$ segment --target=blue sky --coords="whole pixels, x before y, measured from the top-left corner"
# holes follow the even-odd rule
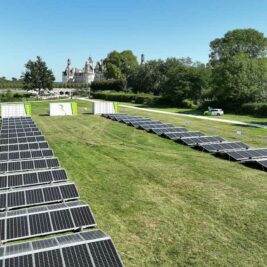
[[[71,58],[73,67],[82,67],[88,56],[92,56],[95,61],[105,57],[109,51],[116,50],[121,51],[130,48],[139,58],[141,53],[145,54],[146,59],[154,59],[172,57],[185,57],[189,56],[198,61],[208,62],[209,42],[214,39],[222,36],[226,32],[235,28],[254,28],[262,32],[267,36],[267,0],[152,0],[100,0],[96,1],[86,0],[1,0],[0,5],[0,27],[1,31],[0,52],[0,76],[13,77],[19,77],[24,69],[24,65],[28,59],[33,59],[38,55],[42,57],[53,71],[57,80],[61,81],[61,72],[65,68],[67,58]]]

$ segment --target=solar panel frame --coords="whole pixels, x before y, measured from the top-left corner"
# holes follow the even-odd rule
[[[18,160],[30,159],[39,158],[45,158],[54,157],[52,149],[47,148],[45,149],[27,150],[20,151],[4,152],[0,152],[0,162]]]
[[[167,128],[155,128],[151,129],[151,132],[160,136],[164,134],[164,133],[175,132],[187,132],[188,130],[186,128],[182,127],[171,127]]]
[[[159,121],[155,121],[151,120],[153,121],[146,121],[142,122],[132,123],[132,126],[138,129],[145,125],[154,125],[152,124],[156,125],[160,125],[163,124]]]
[[[73,200],[78,200],[80,197],[77,189],[74,183],[66,182],[64,183],[56,183],[50,184],[40,185],[29,187],[23,187],[5,191],[4,190],[0,191],[0,199],[2,200],[0,208],[1,211],[33,206],[42,205],[46,205],[50,203],[65,202]],[[58,196],[55,198],[49,197],[49,194],[53,194],[53,190],[58,190]],[[64,191],[67,187],[72,192],[67,192],[68,194]]]
[[[162,124],[150,125],[148,127],[144,126],[140,127],[143,129],[147,131],[148,132],[152,132],[153,134],[153,129],[165,129],[175,127],[173,124],[165,123]]]
[[[24,137],[12,138],[0,139],[0,147],[2,146],[14,144],[18,144],[16,145],[27,143],[32,143],[45,142],[45,140],[44,136],[40,135],[42,136],[36,136]]]
[[[211,153],[217,153],[227,151],[231,151],[244,149],[244,150],[249,148],[249,146],[242,142],[236,141],[238,142],[230,142],[226,141],[218,144],[204,144],[198,145],[199,148],[204,151]]]
[[[124,122],[129,126],[134,126],[134,124],[136,124],[146,122],[151,122],[152,120],[148,118],[143,118],[139,120],[131,120]]]
[[[4,231],[4,237],[2,236],[1,242],[4,243],[17,240],[39,236],[63,232],[71,231],[75,230],[88,228],[96,226],[96,221],[91,209],[88,205],[81,201],[72,201],[72,205],[67,205],[66,203],[56,204],[52,204],[44,206],[31,207],[18,210],[8,211],[2,212],[0,215],[0,226],[1,224],[0,232]],[[51,231],[49,232],[43,232],[36,234],[37,233],[32,234],[32,232],[36,232],[36,229],[32,229],[30,226],[31,217],[34,216],[35,218],[37,214],[46,214],[46,212],[49,216],[50,220],[49,220]],[[72,211],[81,207],[87,207],[87,211],[91,214],[92,221],[86,222],[82,226],[75,223],[72,216]],[[56,214],[64,214],[64,219],[62,216],[61,220],[62,224],[59,226],[59,217],[56,217],[57,220],[53,222],[52,217]],[[72,225],[66,219],[66,214],[70,214]],[[3,226],[3,221],[5,221],[5,226]],[[65,223],[65,228],[61,226]],[[57,228],[55,227],[57,222]],[[23,231],[20,230],[23,229]]]
[[[0,138],[2,139],[6,139],[20,137],[35,136],[41,136],[43,135],[41,131],[37,131],[33,132],[20,132],[18,133],[0,134]]]
[[[222,137],[218,136],[204,136],[200,137],[184,137],[180,139],[181,142],[186,145],[191,146],[197,146],[203,144],[221,143],[226,140]]]
[[[1,129],[0,133],[2,134],[5,133],[10,134],[8,133],[12,133],[16,132],[14,133],[27,132],[35,132],[40,130],[36,127],[29,127],[31,128],[27,128],[11,129]]]
[[[33,171],[14,173],[8,173],[4,175],[0,175],[0,191],[12,188],[25,187],[31,186],[38,185],[53,183],[58,183],[63,181],[67,181],[67,174],[65,169],[61,168],[56,168],[58,169],[52,169]],[[46,179],[40,178],[44,175],[42,174],[46,175]]]
[[[166,132],[161,135],[165,137],[165,138],[172,139],[170,140],[176,141],[182,138],[183,137],[189,136],[193,137],[193,136],[197,137],[204,136],[206,135],[202,133],[197,131],[188,131],[186,132],[172,132],[166,133]]]
[[[230,161],[231,160],[238,161],[242,161],[254,159],[258,159],[267,157],[267,148],[254,149],[250,148],[250,149],[243,150],[239,150],[227,151],[221,152],[222,155],[228,157]]]
[[[13,263],[12,267],[22,267],[18,258],[23,257],[28,257],[28,261],[34,264],[30,266],[28,265],[24,267],[42,267],[38,258],[39,255],[44,255],[41,253],[46,253],[47,257],[51,256],[50,260],[54,259],[52,255],[53,251],[58,251],[57,261],[65,267],[70,267],[97,266],[97,258],[92,256],[96,252],[89,249],[96,244],[99,248],[98,252],[105,250],[107,251],[103,255],[105,264],[100,266],[109,266],[124,267],[123,263],[112,239],[107,235],[98,229],[94,229],[81,233],[76,233],[63,236],[49,238],[39,241],[34,241],[13,245],[7,245],[5,249],[0,257],[0,261],[6,262],[8,264],[11,259],[13,259]],[[45,266],[54,266],[57,264],[53,263],[49,265],[47,261],[43,261],[47,263]],[[79,250],[79,248],[83,248],[83,250]],[[75,251],[74,255],[71,251]],[[70,254],[74,257],[69,257]],[[66,258],[71,258],[71,261]],[[56,265],[59,267],[62,265]],[[88,265],[92,263],[92,265]]]

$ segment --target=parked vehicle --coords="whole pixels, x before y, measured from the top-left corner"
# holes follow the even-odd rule
[[[215,108],[217,109],[211,108],[209,108],[209,110],[204,112],[204,115],[209,116],[220,116],[224,115],[224,111],[221,109]]]

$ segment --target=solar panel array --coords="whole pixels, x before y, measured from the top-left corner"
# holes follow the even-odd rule
[[[87,232],[78,233],[61,237],[55,237],[38,241],[34,241],[16,245],[8,246],[4,249],[0,247],[0,266],[11,267],[15,266],[26,267],[51,267],[49,266],[58,267],[96,267],[109,266],[123,267],[123,266],[111,238],[100,230],[92,230]]]
[[[54,155],[53,150],[49,146],[41,132],[30,117],[20,117],[16,118],[3,118],[0,133],[0,242],[5,245],[0,246],[0,267],[36,267],[58,266],[66,267],[99,266],[123,266],[122,262],[110,237],[97,229],[69,235],[65,235],[66,232],[95,228],[96,222],[90,207],[79,199],[79,194],[74,183],[68,181],[66,171],[60,167],[59,161]],[[5,242],[43,236],[60,233],[61,236],[13,245],[6,245]]]
[[[182,144],[197,148],[197,149],[211,153],[227,158],[231,160],[239,161],[247,165],[259,167],[266,171],[267,167],[267,149],[260,148],[258,149],[250,149],[248,145],[242,142],[237,141],[235,142],[231,142],[226,140],[220,136],[206,136],[204,133],[196,131],[189,131],[183,127],[178,127],[174,125],[170,124],[163,123],[159,121],[154,121],[148,118],[143,118],[139,116],[135,116],[124,114],[103,114],[102,116],[109,119],[123,123],[129,126],[134,126],[135,128],[145,130],[156,134]]]

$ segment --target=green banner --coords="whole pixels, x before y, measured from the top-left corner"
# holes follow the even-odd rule
[[[71,102],[72,111],[72,115],[78,115],[78,107],[76,102]]]
[[[118,102],[114,102],[114,107],[115,113],[119,113],[119,103]]]
[[[25,107],[25,112],[27,116],[31,116],[32,115],[31,104],[28,104],[28,103],[24,105]]]

